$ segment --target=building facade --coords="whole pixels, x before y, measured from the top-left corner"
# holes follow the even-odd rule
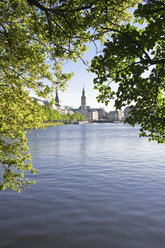
[[[129,117],[130,106],[129,108],[129,106],[125,108],[124,111],[124,116],[125,118]]]
[[[124,116],[124,112],[122,111],[109,111],[111,112],[107,113],[107,119],[111,122],[124,122],[125,117]]]
[[[99,115],[97,110],[96,112],[96,109],[91,109],[90,106],[86,106],[86,100],[85,91],[84,87],[83,87],[81,99],[81,104],[79,108],[77,109],[72,109],[71,107],[70,111],[71,110],[78,113],[82,114],[88,121],[97,120],[99,119]]]

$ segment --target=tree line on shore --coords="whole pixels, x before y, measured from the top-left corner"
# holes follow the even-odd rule
[[[68,114],[63,115],[56,109],[54,110],[49,107],[51,106],[48,106],[44,105],[46,106],[41,106],[42,112],[43,110],[44,122],[60,122],[69,123],[73,121],[81,121],[86,120],[84,116],[82,114],[78,113],[71,114],[67,113]]]

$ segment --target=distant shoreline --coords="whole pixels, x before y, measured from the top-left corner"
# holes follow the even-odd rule
[[[92,120],[91,123],[124,123],[124,121],[111,121],[107,119],[101,119],[99,120]]]
[[[86,121],[88,120],[84,121],[73,121],[69,122],[71,121],[67,122],[68,121],[64,122],[48,122],[42,123],[42,127],[48,127],[55,126],[66,125],[70,124],[79,125],[85,124],[100,123],[124,123],[124,121],[112,121],[104,119],[100,119],[102,120],[98,120]]]

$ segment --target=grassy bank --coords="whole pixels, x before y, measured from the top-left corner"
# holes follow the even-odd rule
[[[53,122],[55,123],[51,122],[46,122],[48,123],[42,123],[42,127],[47,127],[56,126],[65,125],[65,123],[63,122]]]

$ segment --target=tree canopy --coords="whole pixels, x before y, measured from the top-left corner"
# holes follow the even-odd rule
[[[44,118],[39,108],[33,102],[29,92],[33,90],[38,97],[48,97],[53,91],[55,87],[64,89],[67,81],[71,78],[72,74],[63,74],[62,67],[63,62],[69,59],[75,61],[79,58],[83,59],[83,54],[87,49],[87,42],[93,42],[106,39],[107,29],[117,26],[123,21],[128,21],[130,16],[127,10],[133,6],[141,0],[121,0],[117,1],[105,0],[39,0],[0,0],[0,137],[0,165],[0,190],[9,188],[18,191],[32,183],[24,178],[24,174],[27,170],[33,173],[37,172],[32,167],[31,157],[28,151],[25,128],[39,127]]]
[[[129,23],[118,25],[115,27],[106,28],[107,32],[111,33],[111,38],[105,41],[102,54],[93,59],[91,67],[91,71],[95,73],[96,77],[94,80],[95,88],[99,90],[98,100],[107,103],[110,101],[111,97],[115,97],[115,105],[116,109],[120,109],[125,106],[130,106],[129,117],[125,120],[133,126],[137,123],[141,125],[140,132],[141,130],[140,136],[147,136],[151,140],[155,140],[161,143],[165,143],[165,39],[164,35],[165,31],[165,4],[164,0],[145,0],[139,4],[134,13],[134,22],[132,25]],[[116,92],[113,91],[111,85],[113,81],[119,86]]]

